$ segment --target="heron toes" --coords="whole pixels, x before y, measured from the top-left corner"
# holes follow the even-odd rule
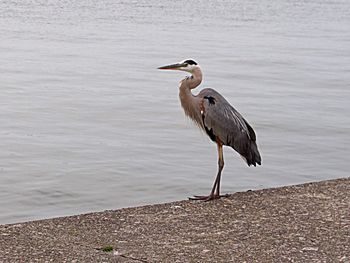
[[[189,200],[202,201],[210,201],[215,199],[219,199],[221,197],[217,195],[216,195],[200,196],[196,195],[194,196],[189,198]]]
[[[189,200],[193,200],[197,201],[195,200],[202,201],[209,201],[217,199],[220,199],[222,197],[227,197],[230,195],[228,194],[221,195],[215,194],[211,194],[207,196],[200,196],[196,195],[192,197],[189,197]]]

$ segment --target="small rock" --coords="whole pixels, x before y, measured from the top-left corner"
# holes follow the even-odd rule
[[[318,247],[305,247],[301,250],[304,251],[318,251]]]
[[[340,258],[340,262],[346,262],[347,258],[348,257],[344,256]]]

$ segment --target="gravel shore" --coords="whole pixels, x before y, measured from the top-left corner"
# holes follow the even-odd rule
[[[350,178],[269,189],[235,193],[226,198],[209,202],[185,201],[108,211],[8,225],[0,225],[0,262],[146,262],[309,262],[350,262]]]

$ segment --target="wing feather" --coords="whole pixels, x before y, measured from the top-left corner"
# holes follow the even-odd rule
[[[203,125],[206,131],[213,141],[213,138],[217,138],[225,145],[231,146],[233,148],[247,160],[248,165],[258,163],[261,161],[259,153],[255,142],[256,140],[256,136],[254,130],[235,108],[228,103],[219,93],[212,89],[204,89],[197,95],[203,99],[203,111],[202,115]],[[207,132],[210,131],[210,134]]]

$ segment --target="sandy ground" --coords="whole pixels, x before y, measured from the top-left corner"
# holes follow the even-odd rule
[[[209,202],[185,201],[116,210],[9,225],[0,225],[0,262],[152,262],[350,262],[350,178],[293,186],[255,191],[233,193],[230,197]]]

